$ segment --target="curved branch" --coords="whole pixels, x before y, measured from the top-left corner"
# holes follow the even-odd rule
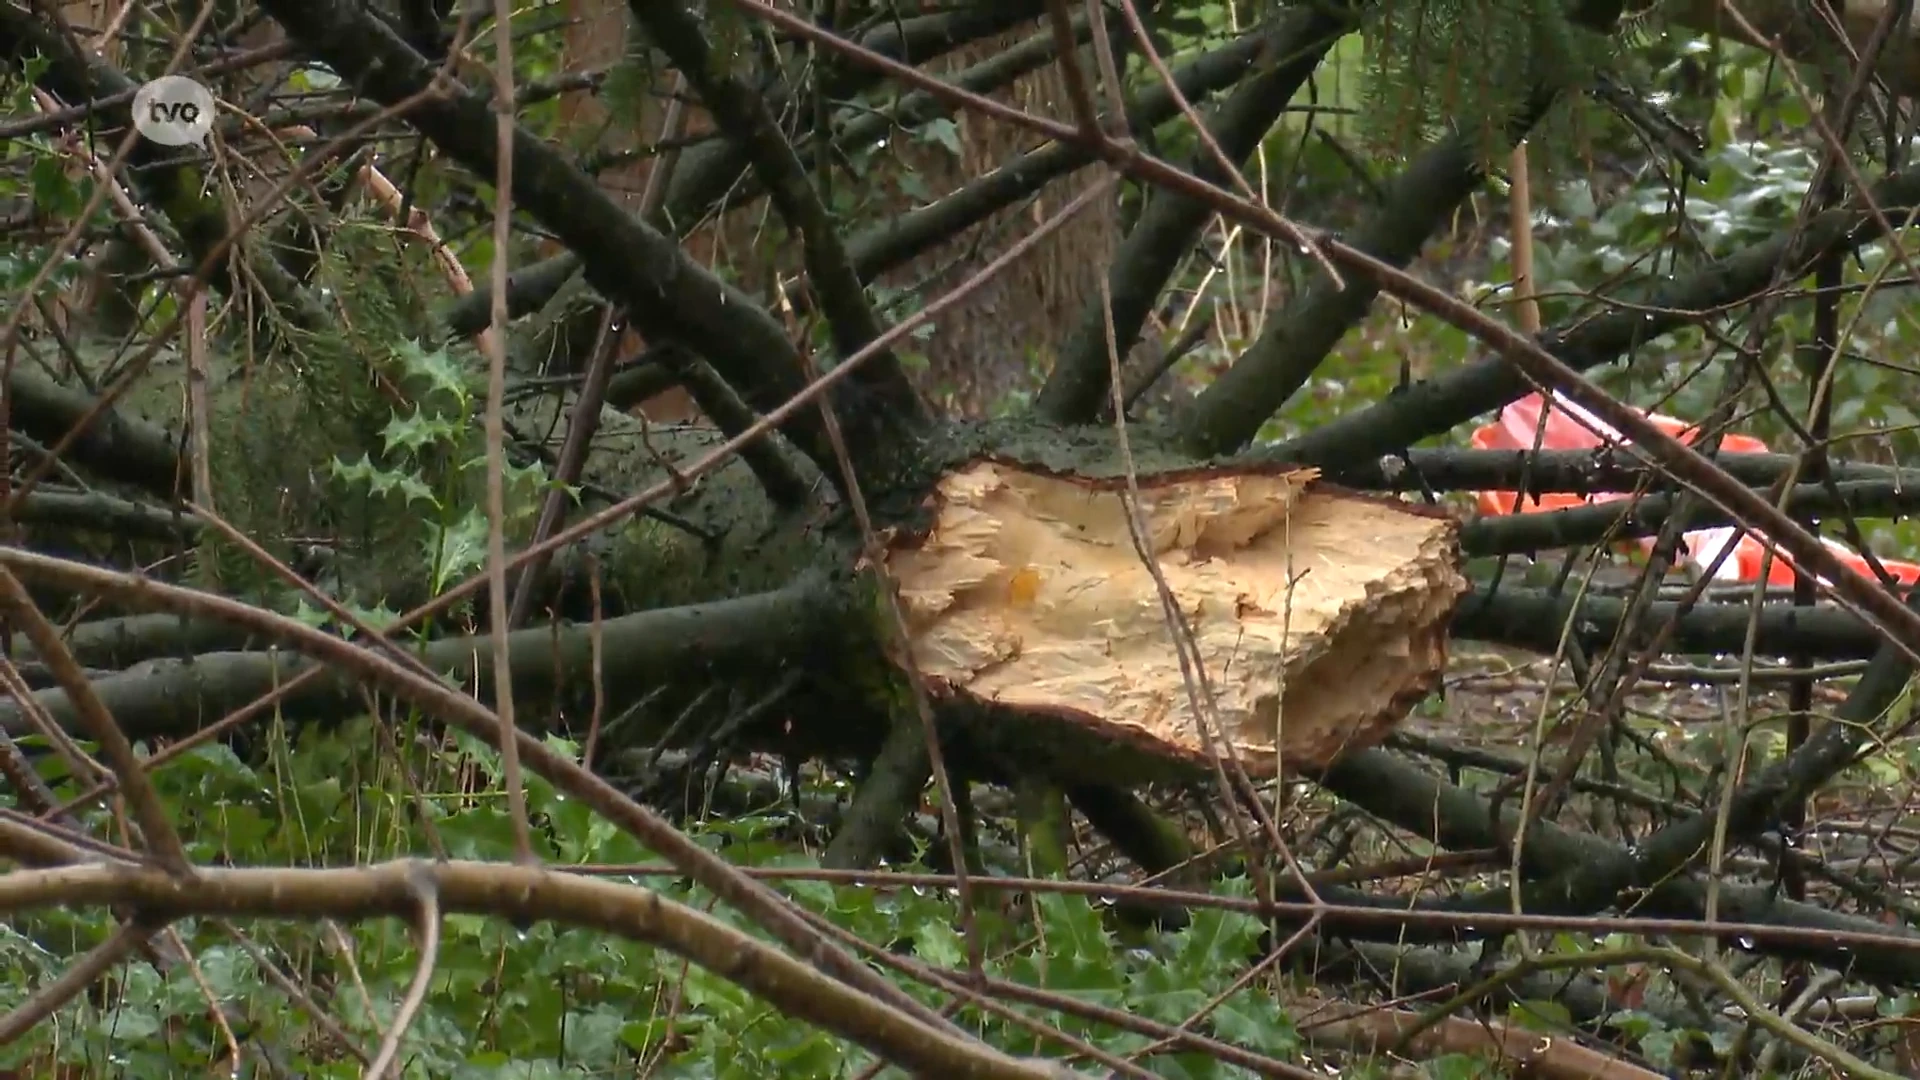
[[[0,877],[0,910],[10,913],[56,906],[71,908],[127,903],[152,904],[153,919],[171,921],[196,916],[330,919],[411,918],[417,913],[421,888],[431,888],[442,910],[526,921],[541,920],[608,933],[661,947],[745,988],[786,1013],[833,1032],[918,1075],[979,1077],[983,1080],[1060,1080],[1062,1073],[1050,1063],[1012,1058],[950,1028],[938,1028],[823,974],[766,943],[697,910],[637,886],[531,868],[479,862],[412,860],[341,869],[259,869],[199,868],[185,881],[152,869],[98,864],[16,872]]]

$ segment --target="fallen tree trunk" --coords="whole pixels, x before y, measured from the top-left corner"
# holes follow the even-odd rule
[[[874,755],[894,724],[911,715],[905,657],[930,679],[961,756],[991,775],[1011,761],[1065,785],[1163,779],[1211,771],[1214,754],[1232,755],[1254,776],[1297,767],[1324,768],[1348,751],[1376,744],[1437,682],[1445,663],[1449,615],[1467,585],[1459,570],[1456,521],[1442,512],[1316,484],[1312,472],[1261,465],[1190,468],[1127,478],[1081,444],[1039,460],[980,456],[965,438],[927,456],[932,479],[919,494],[886,494],[887,571],[899,587],[912,637],[905,651],[888,648],[890,620],[871,575],[853,572],[859,544],[847,521],[746,510],[742,490],[698,507],[708,526],[732,512],[760,521],[759,530],[733,529],[724,550],[627,544],[622,579],[662,575],[703,582],[707,598],[588,623],[517,631],[508,640],[517,702],[542,702],[559,725],[597,701],[608,716],[645,702],[619,739],[642,746],[675,728],[683,744],[704,734],[673,724],[679,710],[712,680],[762,688],[797,672],[799,686],[787,707],[736,733],[746,743],[803,755]],[[266,650],[151,660],[99,681],[97,692],[135,737],[185,736],[301,673],[306,662]],[[293,718],[337,718],[365,708],[352,680],[332,674],[309,683],[280,706]],[[474,639],[454,636],[424,646],[428,665],[483,692],[491,685],[491,654]],[[73,586],[36,555],[0,552],[25,580]],[[1129,488],[1138,490],[1140,540],[1153,559],[1151,572],[1129,533]],[[63,723],[73,718],[64,692],[42,691],[37,703]],[[807,705],[832,710],[836,724],[791,722]],[[0,707],[10,733],[31,730],[17,702]],[[791,583],[763,590],[772,565],[790,573]],[[1172,630],[1161,587],[1187,628]],[[1059,467],[1063,455],[1083,462],[1076,472]]]

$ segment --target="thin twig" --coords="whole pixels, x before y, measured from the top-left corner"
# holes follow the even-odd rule
[[[0,609],[26,634],[40,658],[65,690],[82,725],[97,743],[120,788],[132,806],[148,848],[172,872],[187,877],[194,872],[183,845],[139,757],[52,623],[45,617],[22,584],[9,569],[0,566]]]
[[[510,628],[506,546],[504,396],[507,355],[504,343],[509,324],[508,293],[512,231],[513,144],[516,127],[513,114],[513,6],[510,0],[494,0],[496,58],[494,76],[497,142],[493,238],[488,388],[485,415],[486,465],[488,608],[492,644],[498,735],[516,862],[536,864],[517,744],[512,678],[507,639]]]
[[[418,907],[417,925],[419,960],[415,972],[391,1025],[373,1059],[364,1071],[364,1080],[384,1080],[390,1068],[398,1078],[397,1059],[406,1032],[423,1005],[431,986],[440,944],[442,921],[436,886],[431,878],[416,873],[413,884]]]
[[[38,988],[24,1001],[0,1019],[0,1046],[10,1045],[82,993],[106,971],[122,962],[153,933],[155,927],[139,919],[121,925],[112,935],[83,955],[57,977]]]

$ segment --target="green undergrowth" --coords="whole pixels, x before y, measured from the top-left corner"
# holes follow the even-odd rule
[[[447,915],[429,994],[403,1045],[403,1076],[423,1078],[634,1076],[652,1062],[659,1077],[852,1077],[871,1064],[864,1054],[780,1013],[726,980],[645,945],[544,923],[524,929],[470,914]],[[195,860],[206,865],[323,866],[432,855],[422,816],[451,858],[508,861],[512,835],[495,753],[467,738],[407,754],[408,781],[390,755],[367,748],[391,744],[364,722],[329,733],[275,731],[263,764],[253,768],[221,746],[198,749],[155,776]],[[1299,1048],[1298,1036],[1267,978],[1234,988],[1265,926],[1251,916],[1203,910],[1179,933],[1120,932],[1098,901],[1050,893],[1028,897],[982,891],[978,908],[990,975],[1170,1024],[1180,1024],[1225,994],[1198,1029],[1256,1052],[1288,1058]],[[318,1079],[359,1077],[362,1065],[327,1042],[310,1014],[281,995],[236,938],[210,919],[177,925],[210,990],[185,970],[163,976],[140,960],[116,967],[104,986],[0,1051],[0,1070],[58,1061],[92,1076],[147,1077],[201,1073],[225,1054],[224,1037],[208,1017],[207,992],[225,1008],[236,1038],[272,1050],[289,1073]],[[349,953],[325,926],[258,921],[241,929],[251,942],[322,1000],[363,1048],[377,1046],[421,960],[406,924],[388,920],[342,927]],[[954,896],[942,890],[842,886],[786,879],[775,887],[861,939],[952,975],[965,972],[967,955]],[[0,930],[0,1009],[12,1008],[104,935],[97,912],[42,911]],[[660,861],[629,837],[530,775],[527,790],[539,856],[555,866],[640,868]],[[695,837],[739,866],[802,870],[817,866],[803,829],[783,802],[731,821],[701,822]],[[1014,1013],[1060,1026],[1112,1054],[1143,1052],[1151,1039],[1049,1011],[1013,1004]],[[955,1021],[997,1047],[1016,1053],[1061,1054],[1012,1020],[968,1008]],[[1142,1062],[1168,1079],[1252,1076],[1197,1054],[1156,1051]],[[671,873],[630,879],[744,929],[738,917]],[[1244,880],[1222,884],[1223,895],[1250,896]],[[927,990],[902,982],[925,1002],[943,1005]],[[405,729],[393,733],[398,745],[419,746]]]

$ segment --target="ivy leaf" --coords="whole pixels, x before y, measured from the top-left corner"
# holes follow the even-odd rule
[[[917,957],[926,963],[937,967],[956,968],[963,966],[966,960],[964,938],[950,925],[943,921],[932,921],[921,924],[914,932],[914,950]]]
[[[1284,1056],[1298,1048],[1299,1037],[1290,1017],[1271,996],[1252,992],[1244,992],[1223,1003],[1210,1014],[1209,1021],[1216,1037],[1233,1044],[1262,1052],[1270,1056]]]

